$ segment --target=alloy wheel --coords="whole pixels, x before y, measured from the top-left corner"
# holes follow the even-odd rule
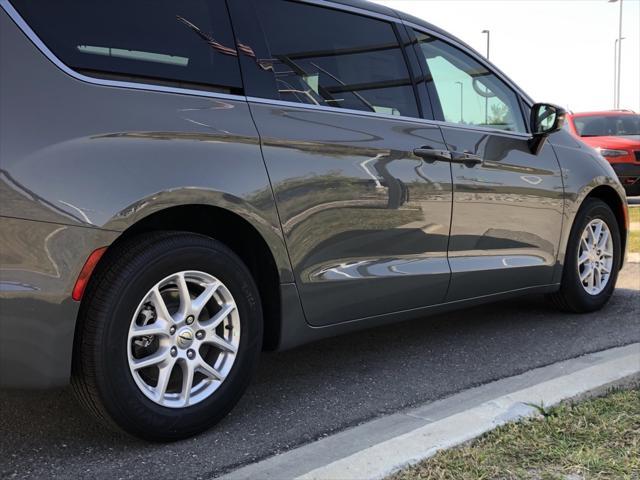
[[[585,291],[591,295],[597,295],[603,291],[608,283],[610,278],[613,266],[613,241],[611,233],[607,224],[601,219],[594,219],[589,222],[582,233],[578,250],[578,258],[577,265],[580,282]]]
[[[184,408],[198,403],[210,397],[221,386],[235,362],[240,340],[240,321],[237,306],[229,290],[221,281],[209,274],[198,271],[181,271],[165,278],[152,287],[141,301],[131,321],[127,342],[127,352],[130,371],[140,391],[152,401],[162,406],[172,408]]]

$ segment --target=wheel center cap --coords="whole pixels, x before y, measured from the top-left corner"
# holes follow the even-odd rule
[[[181,349],[185,349],[189,348],[192,344],[194,340],[194,335],[191,329],[182,329],[178,334],[177,339],[177,346],[181,348]]]

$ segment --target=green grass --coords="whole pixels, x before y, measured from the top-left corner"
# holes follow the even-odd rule
[[[629,234],[629,252],[640,253],[640,230],[632,228]],[[629,208],[629,217],[631,223],[640,223],[640,207],[633,208]]]
[[[636,480],[640,478],[640,389],[619,391],[602,398],[591,399],[574,405],[566,404],[544,411],[544,416],[500,427],[465,446],[441,452],[422,463],[393,475],[389,480],[448,480],[529,479],[550,480],[570,478],[603,479],[623,479]]]

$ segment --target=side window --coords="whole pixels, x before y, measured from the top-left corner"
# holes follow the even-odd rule
[[[503,82],[481,64],[460,50],[444,42],[419,32],[415,32],[418,40],[419,50],[424,57],[430,74],[429,81],[433,83],[432,94],[435,90],[445,122],[488,127],[509,131],[526,133],[526,129],[517,95]]]
[[[189,88],[215,89],[230,93],[240,93],[242,88],[236,48],[224,0],[194,0],[179,2],[164,0],[113,0],[106,2],[61,0],[53,2],[44,0],[13,0],[12,4],[49,49],[68,66],[87,75],[153,83],[185,84]]]
[[[273,69],[277,87],[274,98],[292,102],[415,117],[419,116],[415,93],[403,52],[400,47],[393,27],[390,23],[332,9],[284,0],[254,0],[254,5],[269,47],[271,59],[267,68]]]

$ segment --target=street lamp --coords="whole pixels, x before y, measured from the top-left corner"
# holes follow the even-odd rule
[[[463,83],[460,81],[455,82],[455,83],[460,85],[460,123],[464,123],[463,118]]]
[[[487,41],[486,54],[486,58],[489,59],[490,57],[490,30],[486,29],[482,31],[482,33],[487,35]]]
[[[618,45],[617,66],[617,94],[615,99],[616,103],[615,108],[618,109],[620,108],[620,94],[621,72],[621,58],[622,34],[622,18],[623,4],[623,0],[608,0],[609,3],[615,3],[619,1],[620,5],[619,14],[619,20]]]
[[[627,37],[624,37],[620,38],[616,38],[614,44],[614,86],[614,108],[616,108],[616,104],[618,100],[617,79],[617,59],[618,45],[619,41],[623,40]]]
[[[490,30],[486,29],[482,31],[482,33],[487,35],[486,57],[488,61],[490,57]],[[488,125],[488,97],[485,97],[485,125]]]

